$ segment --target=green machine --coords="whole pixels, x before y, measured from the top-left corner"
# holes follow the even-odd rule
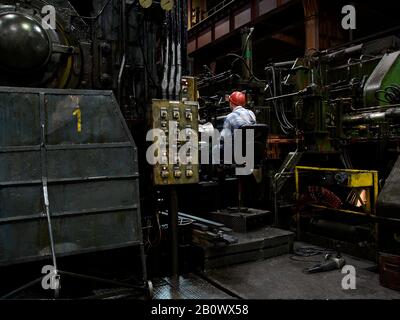
[[[399,223],[400,193],[398,179],[400,144],[400,40],[394,36],[369,42],[322,52],[315,52],[298,60],[271,64],[266,69],[268,78],[266,103],[271,115],[267,118],[276,136],[273,147],[283,148],[290,140],[295,142],[289,149],[291,151],[273,179],[276,219],[282,219],[280,212],[286,203],[293,203],[293,173],[296,166],[335,168],[351,170],[371,170],[379,174],[379,198],[373,209],[377,214],[373,217],[361,218],[350,215],[334,215],[310,209],[305,229],[326,237],[332,237],[338,241],[346,239],[354,245],[353,252],[362,252],[357,244],[364,243],[364,247],[377,249],[375,240],[380,239],[379,248],[400,248],[399,235],[400,227]],[[366,191],[362,188],[352,188],[346,191],[338,187],[345,182],[345,175],[314,174],[307,172],[307,194],[296,195],[306,203],[316,202],[329,207],[331,203],[340,203],[340,209],[350,211],[363,211],[367,204],[365,197]],[[283,150],[276,154],[286,154]],[[297,225],[305,221],[296,221]]]

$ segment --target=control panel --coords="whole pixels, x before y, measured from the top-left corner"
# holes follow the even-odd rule
[[[196,81],[194,77],[183,77],[181,83],[181,100],[184,101],[198,101],[198,90]]]
[[[198,103],[191,100],[176,101],[160,100],[153,100],[152,107],[152,122],[153,134],[158,136],[153,138],[154,148],[158,162],[153,166],[154,185],[173,185],[194,184],[199,182],[198,147]]]

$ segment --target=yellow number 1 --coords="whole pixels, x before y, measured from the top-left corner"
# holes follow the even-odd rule
[[[73,113],[74,114],[72,115],[77,117],[77,132],[79,132],[79,134],[82,130],[82,118],[81,111],[80,109],[76,109]]]

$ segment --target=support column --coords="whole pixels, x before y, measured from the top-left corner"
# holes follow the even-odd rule
[[[254,29],[251,29],[247,27],[246,27],[241,30],[242,42],[242,50],[245,61],[248,67],[248,69],[244,64],[243,67],[243,79],[248,80],[251,78],[251,74],[253,69],[253,62],[252,41],[252,34]]]
[[[179,248],[178,231],[179,233],[178,226],[178,198],[177,191],[175,186],[171,186],[169,192],[170,190],[169,213],[169,220],[170,218],[169,225],[170,243],[171,265],[171,273],[173,277],[178,277],[179,273],[179,259],[178,252]]]
[[[319,34],[320,36],[319,23],[319,0],[303,0],[304,13],[305,17],[305,24],[306,46],[306,53],[320,49],[320,41]]]
[[[187,6],[188,10],[188,28],[189,30],[192,26],[192,0],[188,0]]]
[[[251,0],[251,19],[252,21],[256,19],[259,15],[259,0]]]

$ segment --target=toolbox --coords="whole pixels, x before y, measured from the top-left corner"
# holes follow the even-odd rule
[[[380,284],[383,286],[395,290],[400,291],[400,256],[396,255],[393,255],[382,253],[379,258],[379,262]]]

